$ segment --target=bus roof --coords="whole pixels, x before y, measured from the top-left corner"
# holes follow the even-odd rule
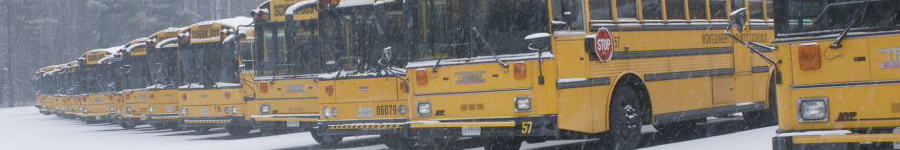
[[[248,25],[252,23],[254,19],[243,16],[239,16],[237,17],[224,19],[209,21],[205,21],[193,24],[191,27],[195,26],[204,25],[214,24],[218,24],[231,27],[234,28],[241,25]]]

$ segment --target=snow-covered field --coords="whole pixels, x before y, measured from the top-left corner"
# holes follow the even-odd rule
[[[189,131],[154,130],[148,126],[141,126],[133,130],[124,130],[117,126],[104,124],[85,124],[79,121],[64,119],[54,116],[40,115],[34,107],[0,108],[0,150],[45,150],[68,149],[89,149],[94,150],[117,149],[139,150],[146,149],[164,149],[168,150],[187,149],[229,150],[234,149],[277,149],[290,150],[323,149],[310,136],[308,132],[304,132],[271,136],[262,136],[256,131],[252,132],[250,137],[242,138],[232,138],[223,130],[213,130],[207,134],[199,134]],[[642,142],[646,150],[678,150],[682,149],[701,150],[705,149],[714,150],[728,149],[733,150],[754,150],[771,149],[771,138],[774,134],[775,127],[758,128],[744,131],[746,127],[738,120],[725,120],[705,124],[700,126],[707,131],[676,136],[666,136],[653,132],[644,134]],[[566,140],[523,145],[523,149],[579,149],[593,147],[599,142],[595,140]],[[332,148],[353,150],[388,149],[375,136],[347,137],[339,146]],[[462,149],[482,149],[477,147],[462,145]]]

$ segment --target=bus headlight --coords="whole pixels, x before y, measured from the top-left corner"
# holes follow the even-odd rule
[[[231,108],[232,114],[238,114],[239,109],[237,107],[233,107]]]
[[[531,98],[527,97],[516,97],[515,99],[515,103],[516,111],[529,111],[532,109],[531,104]]]
[[[270,111],[270,105],[266,104],[265,104],[261,106],[260,109],[261,114],[265,115],[270,113],[271,109]]]
[[[432,114],[432,110],[431,103],[425,102],[419,102],[417,105],[417,115],[420,116],[429,116]]]
[[[109,111],[111,112],[115,112],[115,108],[113,107],[109,107]]]
[[[808,98],[802,99],[798,100],[799,106],[800,119],[799,122],[823,122],[828,120],[828,103],[827,98]]]
[[[406,115],[406,114],[408,110],[408,109],[405,105],[401,105],[399,106],[398,107],[398,112],[402,115]]]
[[[152,106],[148,108],[148,111],[151,112],[155,112],[155,107],[152,107]]]
[[[332,107],[331,110],[331,117],[337,117],[337,111],[335,107]]]
[[[175,111],[175,108],[172,106],[167,106],[166,109],[167,112],[171,113]]]
[[[133,110],[131,107],[126,107],[126,113],[130,113],[134,111]]]
[[[187,108],[183,108],[181,111],[181,114],[185,115],[189,113],[187,112],[189,112]]]
[[[328,108],[330,107],[324,107],[322,112],[325,117],[325,118],[329,118],[333,117],[331,115],[331,109]]]

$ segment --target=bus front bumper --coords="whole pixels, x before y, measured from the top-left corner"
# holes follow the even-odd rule
[[[85,113],[77,114],[77,116],[79,116],[81,120],[88,121],[98,121],[105,120],[109,118],[109,114],[104,112],[105,113]]]
[[[524,117],[477,119],[453,120],[430,121],[414,122],[410,124],[411,133],[422,139],[431,139],[440,137],[445,138],[476,137],[554,137],[559,135],[558,128],[556,122],[556,116],[550,115],[545,116],[534,116]]]
[[[245,121],[243,116],[236,116],[214,117],[186,117],[182,116],[178,123],[180,127],[190,128],[199,127],[217,128],[217,127],[240,126],[248,126],[250,124]]]
[[[315,127],[319,135],[340,136],[342,137],[347,136],[374,135],[389,134],[395,134],[404,136],[409,135],[409,125],[406,119],[377,119],[373,120],[366,120],[344,121],[319,121]]]
[[[319,118],[319,114],[272,114],[270,115],[255,115],[251,116],[250,124],[255,128],[260,129],[286,129],[299,128],[297,129],[309,128],[315,125]]]
[[[165,124],[172,123],[178,123],[178,121],[180,118],[179,114],[173,113],[168,113],[166,114],[160,113],[156,114],[148,114],[144,117],[146,117],[146,121],[144,122],[151,124],[157,124],[161,123]]]
[[[900,133],[872,133],[862,134],[850,133],[848,134],[820,135],[801,135],[779,136],[773,137],[773,150],[806,150],[810,149],[823,150],[845,150],[866,149],[860,147],[863,145],[870,145],[874,143],[891,144],[895,142],[900,142]],[[893,149],[898,149],[900,145],[893,144]]]

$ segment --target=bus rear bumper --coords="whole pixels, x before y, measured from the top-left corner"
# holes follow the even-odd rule
[[[559,135],[559,131],[556,122],[556,116],[549,115],[547,116],[539,116],[519,117],[496,119],[475,119],[429,122],[416,122],[410,123],[410,128],[413,135],[422,139],[445,138],[478,137],[555,137]]]
[[[892,148],[896,149],[899,147],[891,146],[893,142],[900,142],[900,133],[880,133],[858,134],[850,134],[834,135],[805,135],[779,136],[773,137],[773,150],[810,150],[814,149],[819,150],[846,150],[869,149],[871,148],[864,148],[871,146]]]

